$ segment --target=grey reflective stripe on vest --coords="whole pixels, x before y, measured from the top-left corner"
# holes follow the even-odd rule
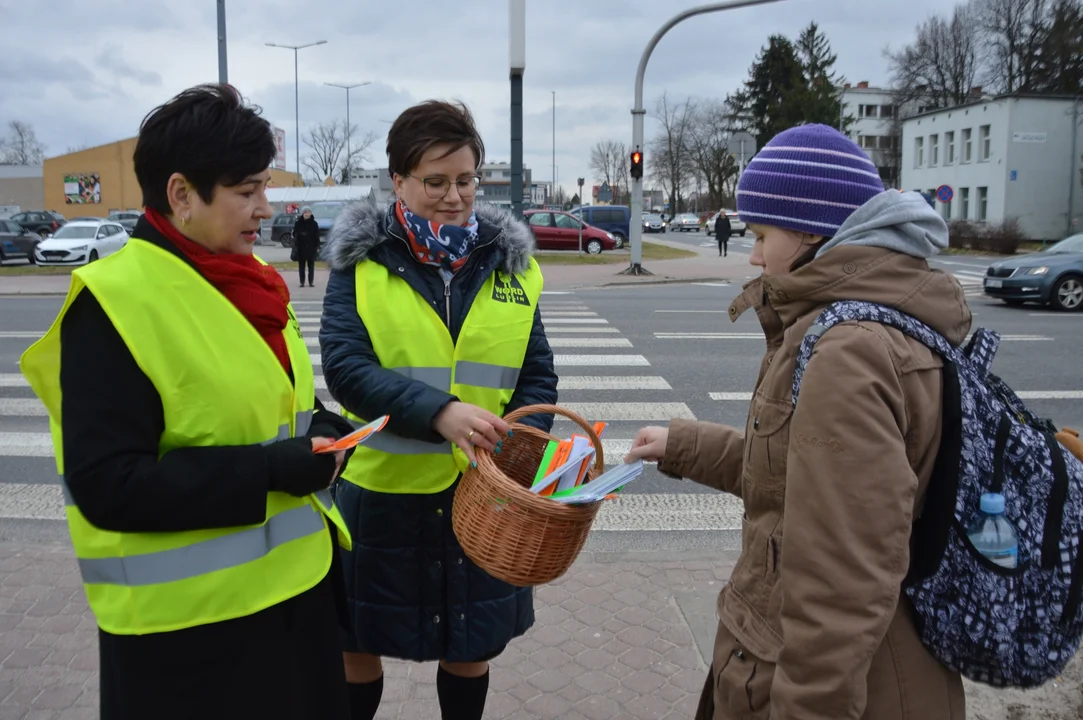
[[[451,386],[451,372],[450,368],[444,367],[398,367],[391,370],[407,377],[424,383],[432,387],[446,392],[450,392]]]
[[[312,409],[307,411],[297,412],[295,420],[295,431],[294,435],[297,437],[302,437],[306,435],[311,427],[312,423],[313,413]]]
[[[359,445],[358,449],[366,448],[390,454],[401,455],[423,455],[427,454],[448,455],[452,454],[452,448],[450,442],[433,443],[401,437],[384,429],[383,431],[370,435],[363,445]],[[363,427],[369,421],[356,421],[351,418],[347,418],[351,425],[356,429]]]
[[[482,388],[515,390],[520,372],[520,368],[467,361],[458,361],[455,366],[455,383],[459,385],[468,385]]]
[[[93,559],[79,558],[78,563],[85,584],[106,584],[133,587],[180,581],[239,566],[262,558],[276,548],[324,529],[323,517],[307,504],[273,516],[263,525],[183,547],[135,556]]]

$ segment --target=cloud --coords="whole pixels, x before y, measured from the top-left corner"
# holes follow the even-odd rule
[[[296,143],[293,53],[264,44],[329,41],[298,53],[300,128],[345,117],[345,92],[322,83],[373,81],[372,85],[351,91],[351,119],[362,134],[372,130],[380,135],[369,164],[383,166],[386,123],[411,104],[432,97],[461,99],[473,109],[492,160],[510,159],[507,3],[499,0],[409,0],[389,8],[383,3],[344,3],[339,0],[226,0],[229,78],[277,126],[286,130],[288,165],[293,168]],[[1,0],[5,22],[5,59],[0,65],[0,126],[16,115],[34,125],[40,138],[53,150],[131,137],[147,112],[188,86],[218,79],[216,9],[214,2],[180,5],[131,0],[20,2]],[[571,191],[577,176],[591,181],[589,147],[604,139],[630,143],[634,81],[641,54],[655,31],[680,8],[650,0],[587,3],[571,0],[528,3],[527,68],[524,80],[524,156],[536,179],[550,179],[553,160],[552,90],[556,92],[556,162],[561,183]],[[689,19],[669,32],[654,50],[645,76],[644,103],[649,111],[663,90],[673,98],[721,98],[738,87],[770,33],[794,36],[812,19],[820,23],[839,57],[837,68],[848,80],[887,83],[884,46],[897,47],[911,40],[914,26],[944,4],[926,0],[903,3],[856,3],[851,0],[788,0]],[[647,137],[656,131],[656,123],[647,116]],[[41,28],[48,28],[48,44],[41,42]]]
[[[163,83],[161,74],[155,71],[138,69],[129,64],[121,55],[121,51],[118,46],[110,45],[98,54],[95,60],[98,66],[112,73],[122,79],[130,79],[140,84],[150,86],[159,86]]]

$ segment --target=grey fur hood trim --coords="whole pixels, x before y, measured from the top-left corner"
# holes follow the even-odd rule
[[[373,248],[383,242],[394,239],[384,230],[386,222],[391,222],[388,208],[376,208],[365,202],[357,202],[346,207],[339,214],[329,234],[325,249],[325,256],[333,270],[349,270],[359,262],[366,259]],[[535,249],[534,237],[526,223],[518,219],[510,212],[490,204],[477,202],[475,208],[480,227],[480,235],[485,240],[493,231],[497,233],[496,244],[506,252],[502,270],[510,274],[520,274],[529,267],[529,260]]]

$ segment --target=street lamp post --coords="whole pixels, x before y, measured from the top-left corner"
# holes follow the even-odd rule
[[[778,2],[780,0],[730,0],[730,1],[694,7],[679,13],[661,26],[648,43],[640,59],[636,76],[634,93],[632,150],[642,152],[644,143],[644,118],[646,111],[643,106],[643,87],[646,68],[653,50],[664,35],[676,25],[685,20],[698,15]],[[642,223],[638,221],[642,213],[643,201],[643,178],[632,178],[631,216],[632,220],[630,227],[631,261],[630,267],[622,272],[632,275],[650,274],[642,266]]]
[[[351,89],[370,85],[372,81],[365,81],[365,82],[347,85],[332,83],[325,83],[325,85],[346,90],[346,131],[345,129],[347,152],[346,164],[347,178],[347,185],[352,187],[352,177],[351,162],[352,158],[351,151],[351,138],[350,107],[349,94]]]
[[[218,49],[219,73],[219,84],[228,84],[228,74],[226,32],[225,0],[217,0]]]
[[[551,91],[552,95],[552,162],[554,185],[556,181],[555,145],[555,91]]]
[[[328,43],[325,39],[304,45],[289,45],[273,43],[265,43],[269,47],[273,47],[292,50],[294,52],[295,64],[295,128],[296,170],[299,176],[302,175],[300,163],[300,145],[299,106],[298,54],[299,50]]]
[[[509,69],[511,97],[510,102],[511,187],[511,200],[513,212],[517,217],[523,217],[523,76],[525,72],[526,36],[526,0],[509,0]]]

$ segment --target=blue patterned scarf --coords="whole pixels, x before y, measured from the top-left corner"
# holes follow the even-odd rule
[[[466,224],[461,227],[446,225],[427,220],[411,212],[400,199],[395,206],[396,217],[405,231],[415,257],[420,262],[438,267],[453,273],[463,266],[476,245],[478,237],[478,224],[476,212],[472,212]]]

